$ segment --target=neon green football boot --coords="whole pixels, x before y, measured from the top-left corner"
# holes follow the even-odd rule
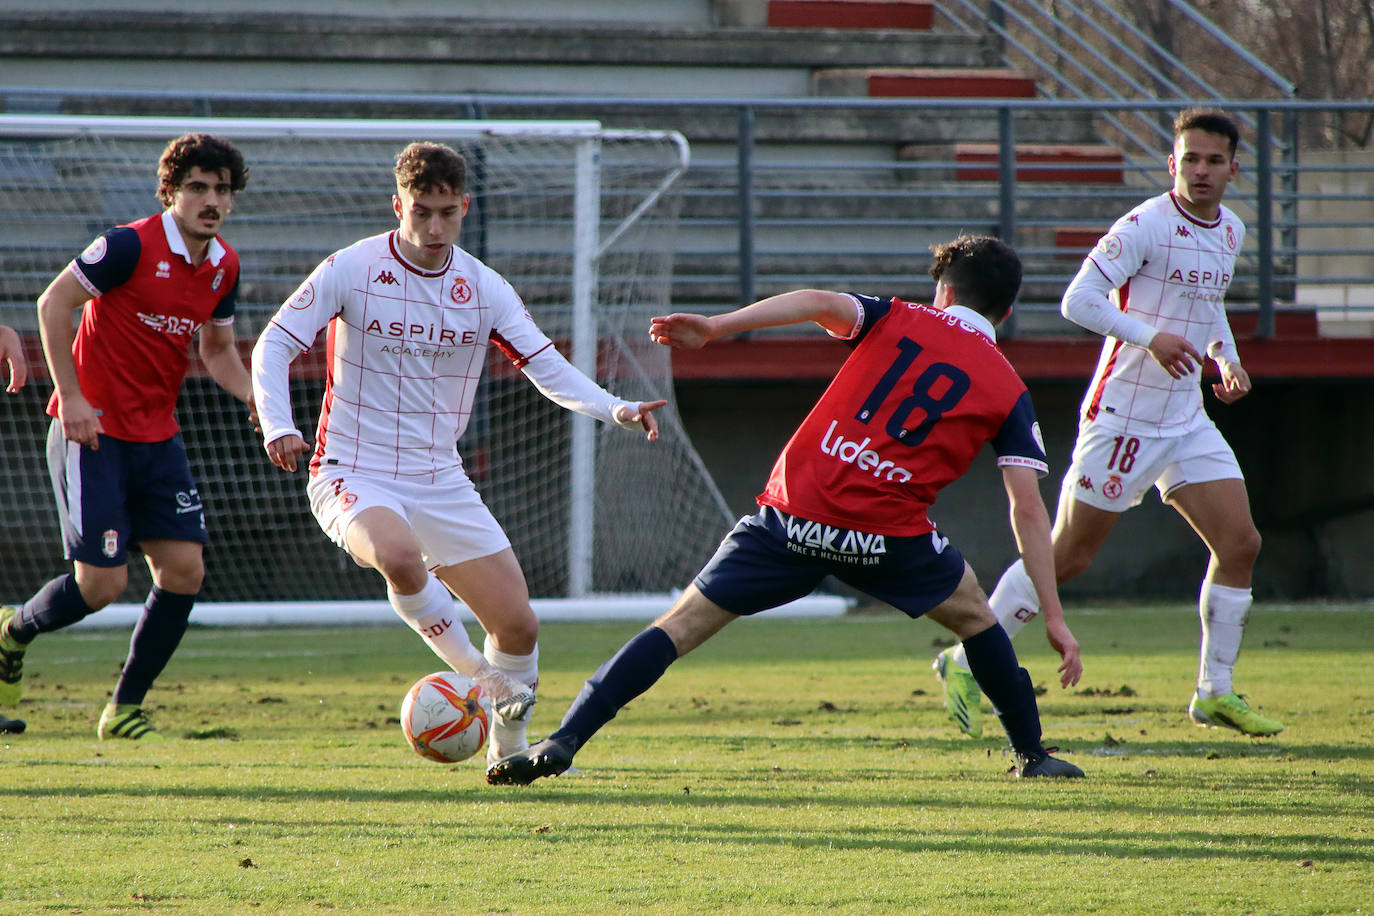
[[[1188,708],[1188,715],[1195,724],[1205,727],[1226,727],[1252,737],[1273,736],[1284,730],[1282,724],[1251,709],[1243,696],[1233,692],[1204,699],[1195,692]]]
[[[22,696],[23,690],[22,679],[23,665],[22,660],[28,645],[14,639],[9,635],[8,626],[11,619],[17,614],[19,609],[13,606],[0,607],[0,705],[10,707],[17,706]]]
[[[104,708],[98,724],[98,735],[101,740],[116,738],[144,741],[161,741],[166,739],[150,721],[140,706],[131,704],[117,705],[110,703]]]
[[[952,658],[956,647],[950,647],[938,654],[931,666],[943,685],[945,707],[950,717],[963,732],[971,737],[977,738],[982,736],[981,710],[980,706],[981,690],[972,674],[958,665]]]

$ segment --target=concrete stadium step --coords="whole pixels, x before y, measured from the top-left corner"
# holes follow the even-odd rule
[[[786,30],[763,28],[723,28],[635,21],[632,11],[620,22],[475,21],[464,17],[344,16],[305,17],[291,14],[187,14],[170,11],[161,14],[96,12],[75,17],[58,13],[0,12],[0,54],[9,60],[38,59],[73,61],[99,59],[135,62],[178,60],[204,65],[214,61],[234,61],[248,74],[269,64],[379,63],[405,66],[414,85],[418,66],[515,64],[547,68],[568,65],[761,68],[857,67],[879,60],[890,66],[988,65],[991,48],[978,36],[908,31],[858,32],[847,29]],[[577,94],[577,87],[564,81],[546,85],[543,91]],[[340,84],[342,90],[377,88],[374,80]],[[622,85],[619,94],[633,94],[634,85]],[[741,86],[736,95],[750,94]]]
[[[932,27],[934,16],[934,3],[929,0],[717,0],[714,4],[716,21],[720,25],[783,28],[794,28],[927,30]]]
[[[1019,144],[1015,145],[1016,179],[1022,182],[1079,182],[1121,184],[1124,179],[1124,156],[1118,148],[1104,144]],[[997,163],[999,158],[999,147],[993,144],[961,143],[954,147],[955,179],[963,181],[992,181],[998,179]],[[910,147],[898,150],[898,158],[914,157],[920,150]]]
[[[812,76],[813,93],[818,96],[861,96],[875,98],[1036,98],[1036,84],[1032,78],[1012,69],[1000,68],[911,68],[886,67],[816,69]]]

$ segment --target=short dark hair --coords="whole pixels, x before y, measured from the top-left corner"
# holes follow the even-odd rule
[[[465,192],[466,168],[464,157],[453,148],[443,144],[428,142],[413,142],[404,148],[396,157],[395,175],[398,188],[421,192],[450,190],[456,195],[461,195]]]
[[[227,170],[230,176],[229,184],[233,192],[242,191],[247,185],[248,171],[242,155],[232,143],[222,137],[201,133],[194,133],[181,136],[169,142],[160,157],[157,171],[158,183],[157,197],[164,206],[170,206],[177,190],[193,167],[216,173]]]
[[[1173,124],[1173,137],[1175,141],[1187,130],[1196,129],[1228,138],[1230,157],[1234,158],[1239,141],[1239,130],[1234,120],[1218,109],[1198,106],[1186,109],[1180,112]]]
[[[963,235],[949,242],[930,247],[934,257],[929,270],[931,277],[951,290],[955,303],[972,309],[996,324],[1008,314],[1021,286],[1022,266],[1019,257],[1011,247],[993,237]]]

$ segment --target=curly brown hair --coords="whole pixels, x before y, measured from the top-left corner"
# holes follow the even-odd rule
[[[395,175],[398,189],[422,192],[451,190],[455,194],[460,196],[465,192],[466,166],[463,155],[447,145],[430,142],[412,142],[396,156]]]
[[[930,246],[934,256],[929,272],[932,278],[943,283],[952,291],[955,303],[977,311],[995,324],[1009,312],[1020,288],[1022,277],[1022,266],[1019,257],[1011,247],[993,237],[963,235],[949,242]]]
[[[177,190],[193,167],[218,174],[226,169],[229,173],[231,190],[236,193],[243,190],[247,185],[248,171],[242,155],[232,143],[222,137],[201,133],[191,133],[169,141],[160,157],[157,172],[158,182],[157,197],[164,206],[170,206]]]

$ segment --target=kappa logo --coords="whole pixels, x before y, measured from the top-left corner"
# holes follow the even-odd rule
[[[1193,236],[1188,227],[1182,225],[1176,226],[1176,235],[1186,238]]]
[[[1090,478],[1082,474],[1077,482],[1077,487],[1090,491],[1094,491],[1094,486]]]
[[[383,269],[377,276],[373,278],[371,282],[376,283],[380,283],[384,285],[399,285],[399,282],[390,270]]]
[[[165,260],[157,262],[155,276],[158,278],[170,278],[171,274],[171,263]]]

